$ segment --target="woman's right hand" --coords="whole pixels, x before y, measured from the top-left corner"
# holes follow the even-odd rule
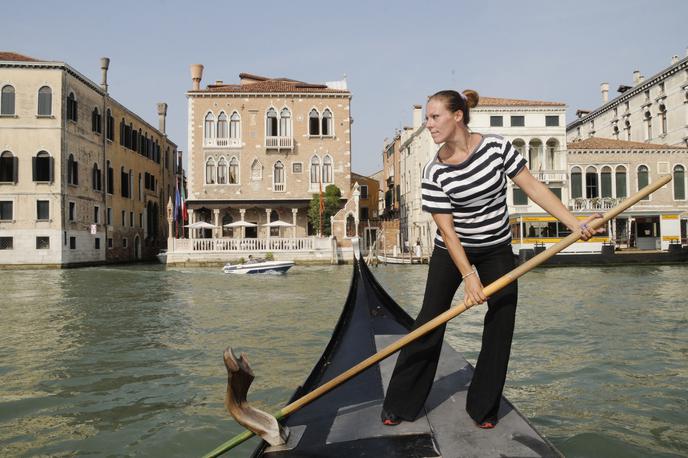
[[[483,292],[483,286],[477,274],[477,273],[469,276],[464,279],[464,304],[468,307],[478,304],[481,304],[489,299],[487,298]]]

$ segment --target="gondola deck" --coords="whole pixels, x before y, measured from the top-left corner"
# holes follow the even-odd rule
[[[546,457],[562,455],[541,436],[509,402],[503,399],[497,428],[490,430],[480,430],[465,412],[466,393],[474,369],[461,355],[445,343],[433,387],[425,406],[425,413],[413,422],[405,422],[393,427],[381,425],[380,414],[384,393],[396,360],[395,354],[290,415],[283,422],[292,432],[285,446],[271,447],[263,442],[254,453],[253,457],[434,457],[499,456]],[[297,390],[292,399],[297,399],[363,360],[408,332],[413,321],[380,286],[360,257],[354,264],[352,281],[346,304],[324,354],[302,387]]]

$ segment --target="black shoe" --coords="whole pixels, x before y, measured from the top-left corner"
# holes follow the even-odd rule
[[[393,413],[387,412],[384,408],[381,413],[381,419],[383,424],[387,426],[394,426],[399,425],[402,421],[402,419]]]

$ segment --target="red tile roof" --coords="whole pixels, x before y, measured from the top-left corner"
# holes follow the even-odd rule
[[[31,57],[16,53],[10,52],[0,51],[0,61],[15,61],[36,62],[40,62],[40,60]]]
[[[516,99],[502,98],[486,97],[480,96],[477,107],[488,106],[561,106],[565,106],[565,103],[558,102],[554,102],[530,100]]]
[[[584,140],[573,142],[569,142],[567,145],[567,149],[571,150],[610,149],[616,150],[627,149],[650,150],[664,149],[667,150],[688,150],[688,147],[665,145],[667,144],[655,144],[640,142],[619,140],[595,137],[591,137]]]
[[[244,93],[287,93],[291,92],[302,93],[325,93],[346,94],[350,91],[333,89],[323,84],[314,84],[283,78],[270,78],[241,72],[240,77],[242,81],[241,84],[209,84],[206,89],[191,92],[221,92]]]

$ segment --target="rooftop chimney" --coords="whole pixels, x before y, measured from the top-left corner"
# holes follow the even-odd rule
[[[678,63],[679,59],[678,55],[673,55],[671,60],[671,64],[673,65],[677,63]]]
[[[601,83],[600,88],[602,96],[602,102],[607,104],[608,100],[609,84],[605,82]]]
[[[190,66],[192,81],[193,81],[192,90],[200,90],[200,84],[202,77],[204,66],[201,64],[193,64]]]
[[[639,70],[635,70],[633,73],[633,81],[634,85],[637,85],[640,81],[640,72]]]
[[[101,69],[102,75],[101,84],[101,88],[106,92],[108,91],[107,76],[108,69],[109,67],[110,59],[106,57],[104,57],[100,59],[101,63]]]
[[[168,105],[166,103],[162,102],[157,104],[158,113],[159,117],[159,131],[163,133],[164,135],[166,132],[166,118]]]
[[[412,124],[413,129],[418,129],[422,124],[422,106],[420,105],[414,105],[413,108],[413,126]]]

